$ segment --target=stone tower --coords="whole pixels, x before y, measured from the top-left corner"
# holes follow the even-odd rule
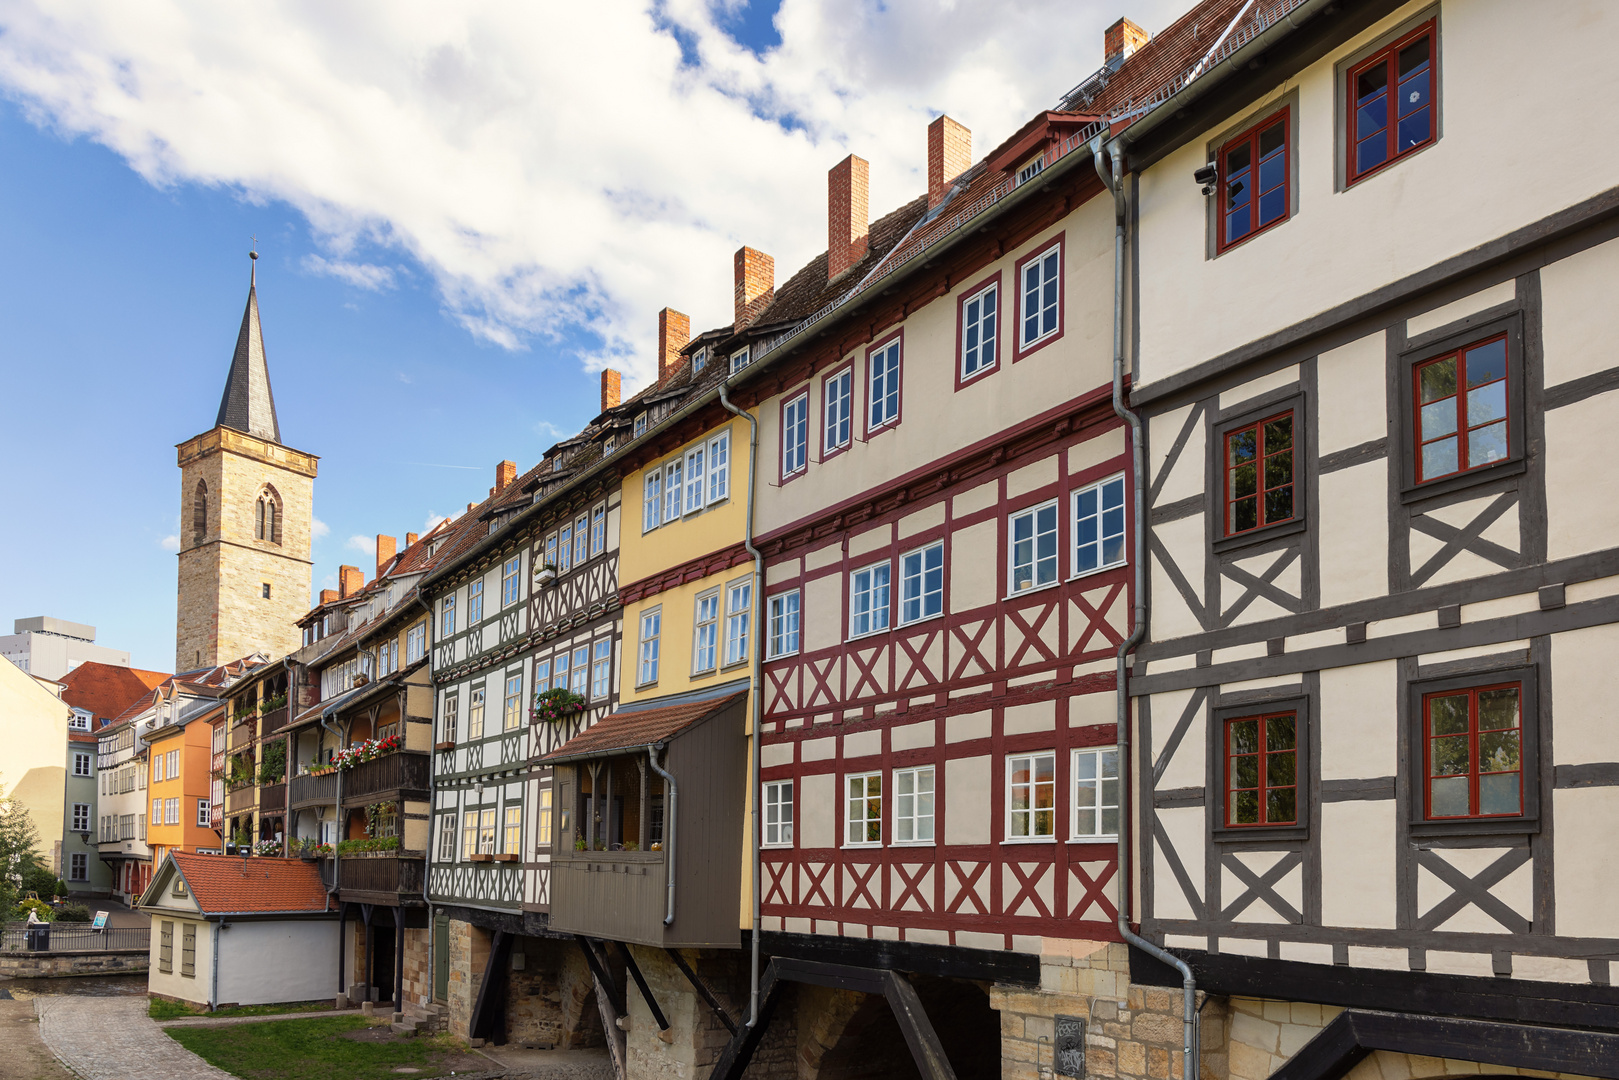
[[[281,444],[264,349],[256,293],[256,252],[254,272],[229,374],[214,428],[178,445],[178,464],[182,470],[176,672],[214,666],[260,650],[276,658],[300,647],[300,632],[295,622],[309,607],[312,568],[310,547],[313,485],[319,458]]]

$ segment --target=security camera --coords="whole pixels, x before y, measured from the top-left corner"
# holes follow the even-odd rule
[[[1208,162],[1194,171],[1194,179],[1201,187],[1202,194],[1207,196],[1212,194],[1218,181],[1218,171],[1216,165],[1212,162]]]

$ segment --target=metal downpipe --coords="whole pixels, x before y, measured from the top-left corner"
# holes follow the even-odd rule
[[[1122,139],[1106,145],[1111,173],[1102,166],[1103,137],[1099,134],[1091,143],[1094,166],[1115,199],[1112,404],[1115,412],[1131,429],[1133,476],[1134,585],[1133,631],[1118,648],[1116,659],[1116,734],[1121,766],[1127,776],[1130,766],[1130,705],[1127,681],[1127,657],[1145,637],[1149,620],[1145,584],[1146,534],[1145,530],[1146,468],[1141,420],[1127,405],[1124,398],[1124,302],[1127,213],[1124,188],[1124,153]],[[1199,1071],[1195,975],[1187,963],[1130,929],[1130,814],[1121,812],[1118,840],[1116,880],[1120,881],[1117,927],[1123,940],[1178,970],[1183,982],[1183,1075],[1186,1080],[1198,1080]]]
[[[750,445],[744,547],[754,560],[753,589],[754,642],[750,675],[751,752],[750,757],[750,794],[752,838],[751,901],[750,1011],[747,1027],[753,1027],[759,1017],[761,912],[761,853],[762,831],[760,804],[761,799],[762,667],[764,622],[763,611],[764,564],[762,554],[754,545],[753,534],[758,427],[757,418],[750,412],[740,409],[728,399],[728,380],[720,383],[718,389],[719,401],[728,411],[747,420],[750,427]]]
[[[659,764],[657,755],[660,744],[647,747],[651,768],[667,783],[668,796],[665,813],[666,895],[666,913],[663,923],[667,927],[674,922],[676,886],[675,875],[677,847],[676,842],[677,785],[674,777]]]

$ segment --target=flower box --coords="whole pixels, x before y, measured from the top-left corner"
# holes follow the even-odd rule
[[[558,687],[534,694],[531,712],[531,720],[536,723],[559,723],[582,713],[586,707],[586,699],[564,688]]]
[[[479,863],[493,862],[495,856],[491,854],[480,853],[476,853],[469,856],[469,861]]]
[[[516,853],[498,853],[493,856],[494,861],[503,862],[517,862],[520,856]]]
[[[457,744],[455,741],[442,741],[434,744],[435,751],[449,751],[454,750]]]
[[[554,584],[558,577],[558,572],[555,566],[546,565],[535,571],[534,579],[536,586],[545,587]]]

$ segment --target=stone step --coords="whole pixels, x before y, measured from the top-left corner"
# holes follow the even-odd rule
[[[419,1033],[422,1025],[420,1021],[408,1021],[410,1022],[394,1023],[390,1024],[390,1029],[393,1033],[413,1037]]]

